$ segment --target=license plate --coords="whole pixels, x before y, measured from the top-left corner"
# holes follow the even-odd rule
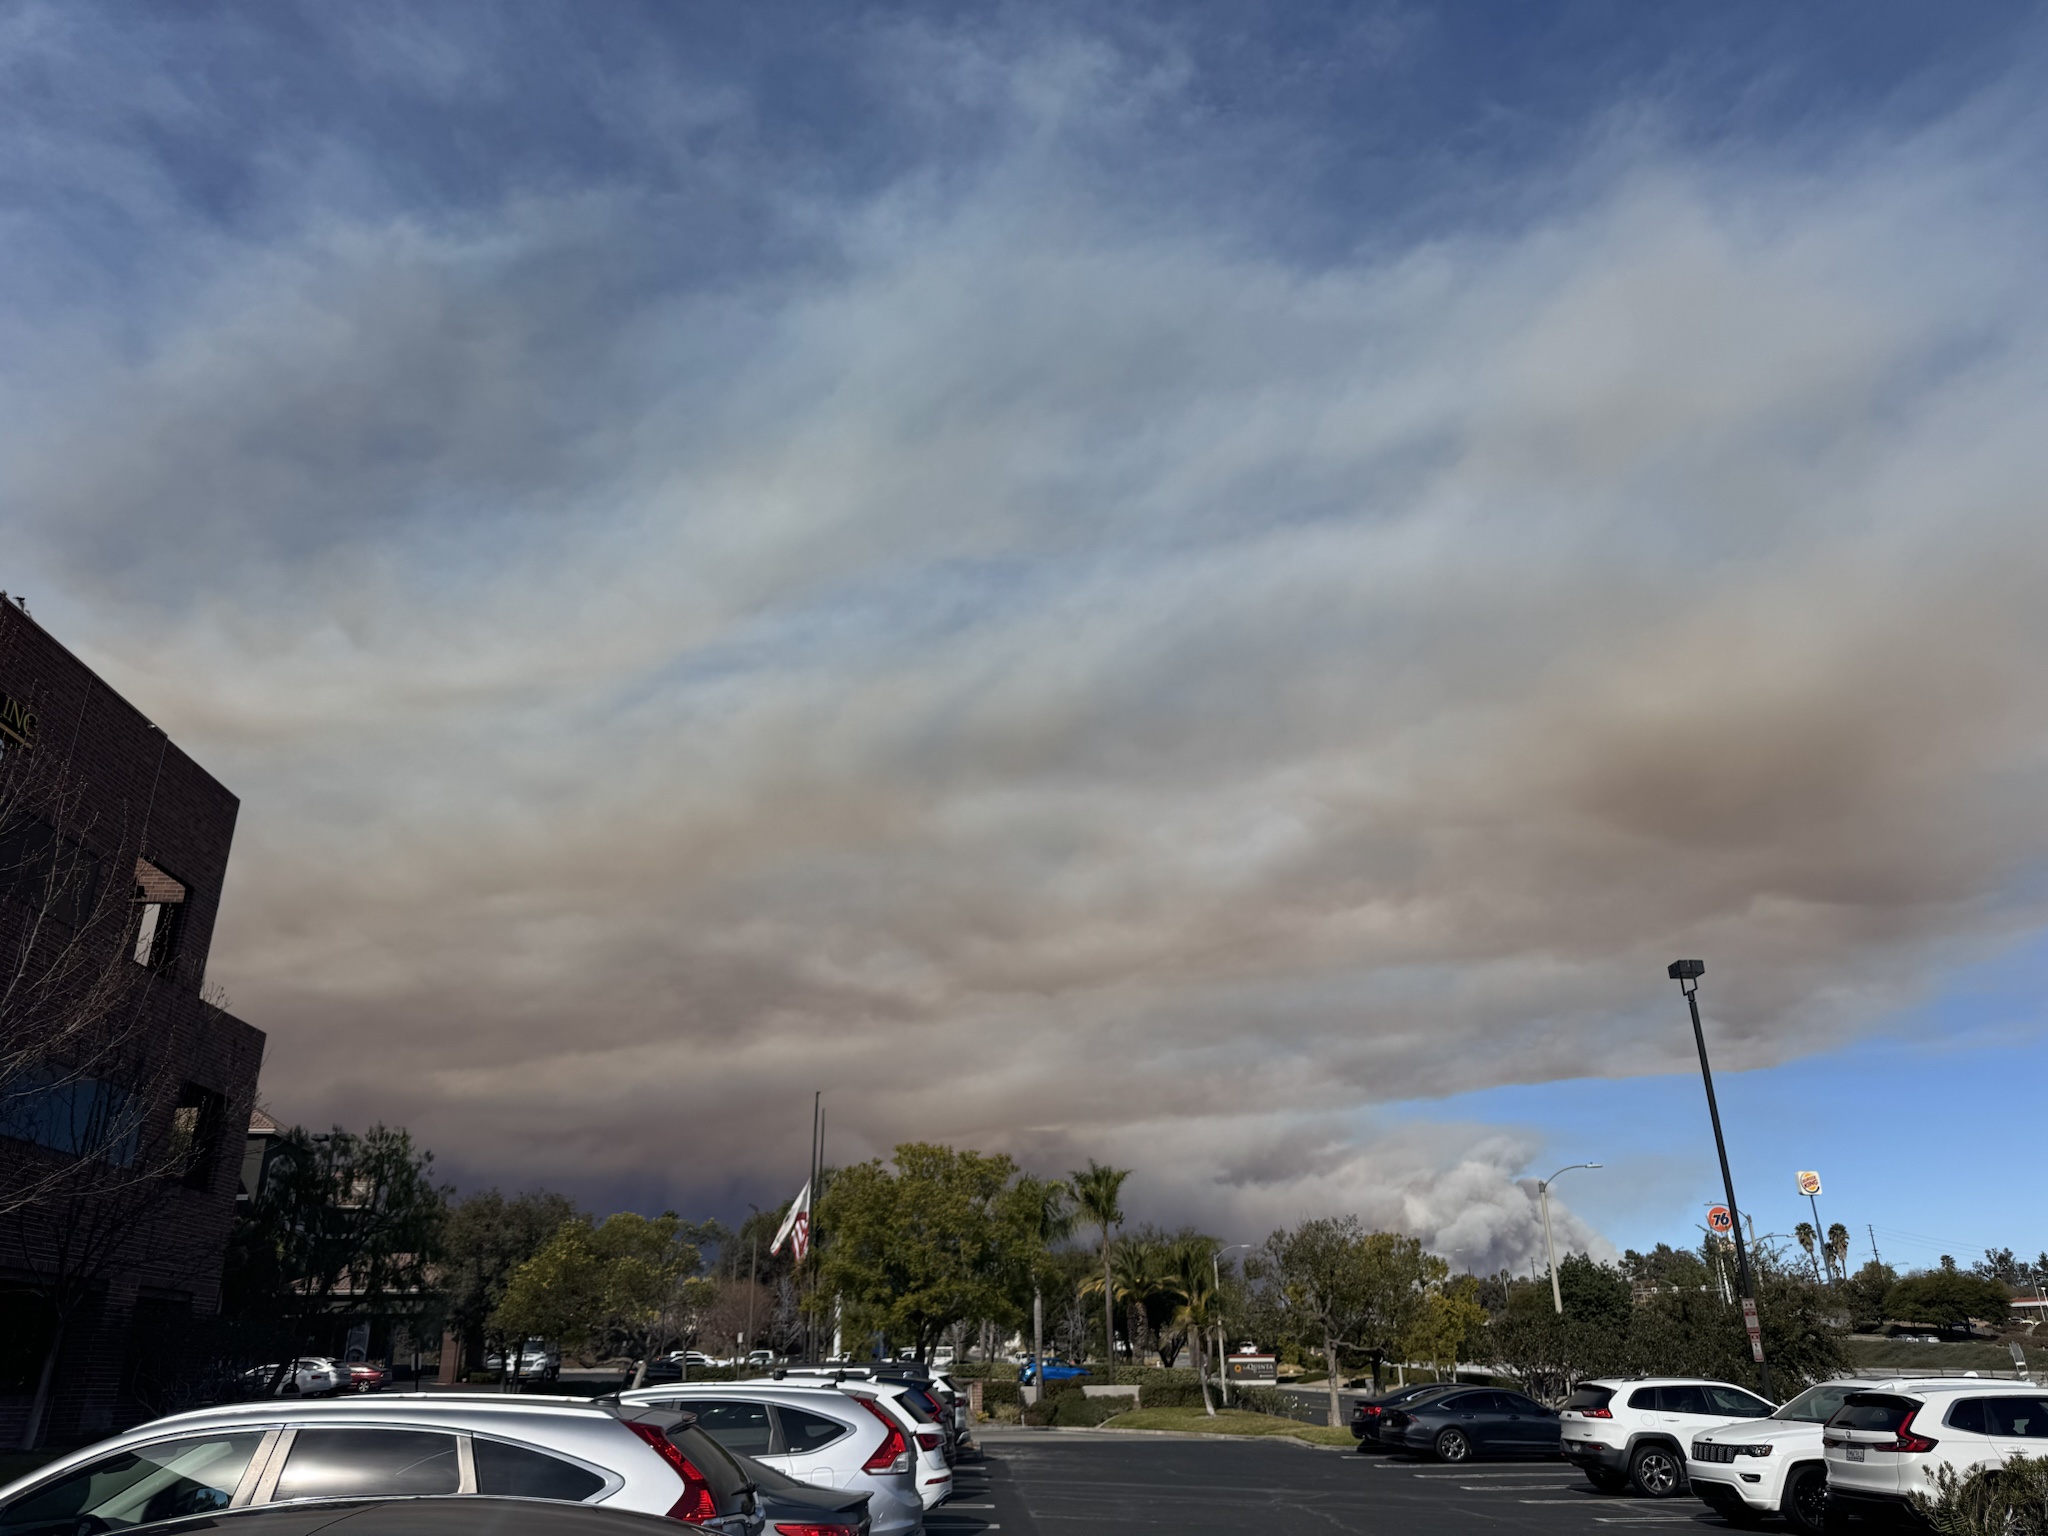
[[[1867,1451],[1864,1447],[1852,1445],[1846,1448],[1847,1461],[1859,1463],[1867,1461]]]

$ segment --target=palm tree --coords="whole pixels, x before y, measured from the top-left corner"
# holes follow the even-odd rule
[[[1816,1255],[1816,1250],[1819,1236],[1814,1225],[1808,1222],[1802,1221],[1795,1226],[1795,1237],[1812,1264],[1816,1281],[1820,1280],[1820,1270]]]
[[[1022,1202],[1022,1222],[1032,1240],[1031,1272],[1034,1332],[1033,1346],[1034,1392],[1042,1393],[1043,1384],[1035,1376],[1042,1368],[1038,1327],[1042,1314],[1042,1274],[1046,1250],[1070,1238],[1077,1219],[1073,1204],[1073,1192],[1066,1182],[1058,1180],[1039,1180],[1028,1176],[1019,1181],[1017,1196]]]
[[[1830,1267],[1837,1276],[1846,1279],[1848,1272],[1846,1267],[1850,1249],[1850,1233],[1842,1223],[1835,1223],[1828,1228],[1825,1250],[1830,1260]]]
[[[1130,1171],[1100,1165],[1091,1157],[1087,1169],[1074,1171],[1069,1178],[1078,1217],[1100,1230],[1103,1279],[1107,1380],[1114,1381],[1114,1285],[1111,1262],[1111,1240],[1114,1227],[1125,1219],[1119,1201],[1121,1188]]]
[[[1203,1366],[1207,1333],[1220,1321],[1221,1296],[1216,1287],[1214,1265],[1215,1243],[1206,1237],[1184,1237],[1171,1246],[1172,1288],[1178,1299],[1172,1314],[1172,1322],[1186,1331],[1206,1412],[1211,1418],[1217,1413],[1210,1399],[1208,1378]]]

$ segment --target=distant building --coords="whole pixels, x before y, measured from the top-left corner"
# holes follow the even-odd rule
[[[0,995],[0,1444],[16,1444],[42,1387],[42,1444],[79,1443],[151,1413],[151,1355],[217,1307],[265,1037],[201,997],[239,802],[12,600],[0,600],[0,963],[30,983]]]

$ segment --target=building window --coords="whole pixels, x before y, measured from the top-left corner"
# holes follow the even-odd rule
[[[179,1101],[173,1113],[172,1140],[173,1167],[182,1169],[182,1181],[186,1187],[203,1191],[211,1188],[213,1172],[217,1162],[226,1105],[224,1095],[197,1084],[186,1083],[181,1090]]]
[[[138,963],[154,970],[163,970],[175,958],[182,933],[187,888],[148,860],[138,858],[135,873],[136,883],[134,900],[139,913],[132,958]]]
[[[25,815],[0,828],[0,892],[77,929],[93,914],[100,890],[100,859],[74,840],[60,836],[46,822]]]

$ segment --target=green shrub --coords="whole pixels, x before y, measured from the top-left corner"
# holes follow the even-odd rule
[[[466,1374],[464,1379],[466,1384],[495,1386],[501,1384],[501,1374],[496,1371],[471,1371]]]
[[[1230,1407],[1275,1416],[1286,1416],[1287,1397],[1276,1388],[1264,1386],[1239,1386],[1233,1385],[1230,1395]]]
[[[1050,1397],[1047,1402],[1051,1412],[1050,1422],[1057,1427],[1096,1427],[1118,1414],[1129,1411],[1132,1405],[1129,1396],[1089,1397],[1077,1391]]]
[[[983,1380],[983,1402],[985,1407],[993,1407],[997,1405],[1017,1405],[1021,1403],[1021,1385],[1014,1377],[1008,1378],[988,1378]]]
[[[1916,1493],[1909,1497],[1914,1509],[1937,1536],[2013,1536],[2014,1532],[2040,1533],[2048,1530],[2048,1457],[2012,1457],[2002,1468],[1978,1470],[1960,1477],[1950,1465],[1939,1466],[1934,1473],[1935,1492],[1932,1496]]]

